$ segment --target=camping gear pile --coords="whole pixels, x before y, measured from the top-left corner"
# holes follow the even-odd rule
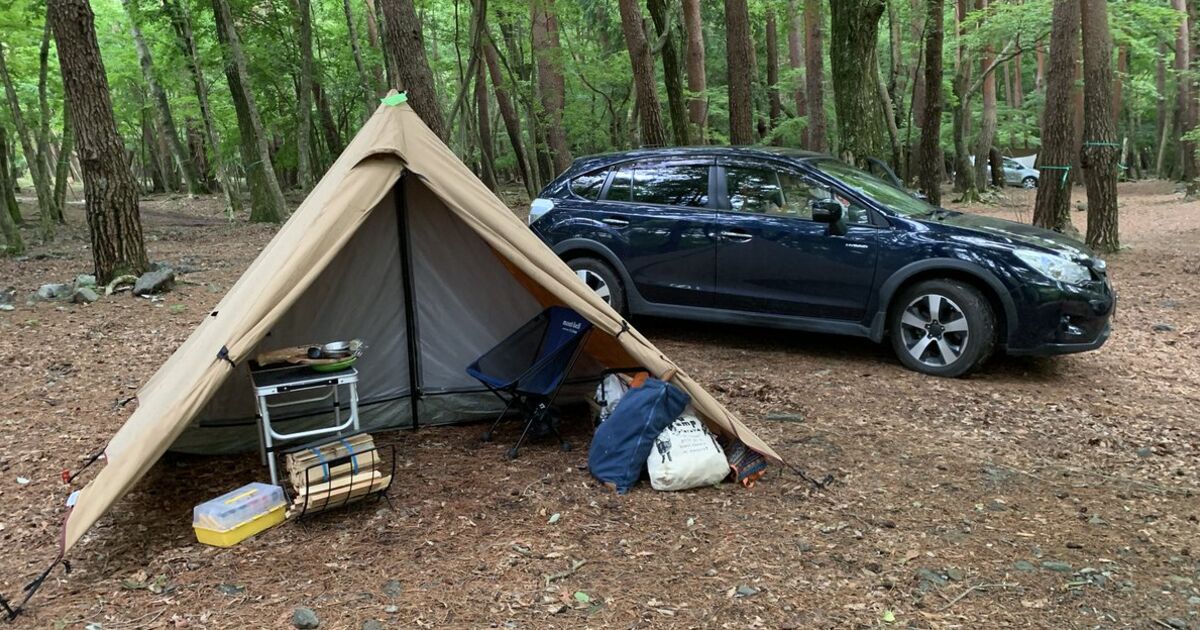
[[[282,489],[277,486],[254,482],[194,507],[193,514],[193,525],[198,542],[219,547],[229,547],[284,521],[287,502]]]
[[[306,365],[319,372],[332,372],[345,369],[353,365],[362,354],[366,346],[361,340],[356,339],[349,341],[337,341],[320,344],[313,344],[287,347],[258,354],[254,361],[261,367],[283,364]]]
[[[336,438],[323,443],[299,447],[285,454],[285,464],[292,490],[291,514],[298,517],[346,505],[368,497],[381,495],[391,486],[394,470],[387,467],[371,435],[365,433],[343,438]],[[388,461],[395,462],[394,454]]]
[[[670,384],[640,373],[631,378],[619,373],[605,376],[597,389],[595,403],[600,421],[589,452],[589,468],[594,476],[623,494],[635,485],[644,472],[648,473],[653,489],[663,491],[677,491],[717,484],[733,473],[734,480],[750,488],[765,472],[766,460],[736,439],[728,441],[730,457],[726,457],[726,449],[697,416],[686,393]]]

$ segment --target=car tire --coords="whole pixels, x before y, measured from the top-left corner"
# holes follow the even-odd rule
[[[1022,180],[1022,187],[1026,189],[1036,189],[1038,186],[1038,179],[1029,175]]]
[[[924,281],[906,289],[893,301],[889,314],[889,334],[895,353],[905,367],[929,375],[952,378],[966,375],[982,366],[994,351],[996,337],[996,317],[987,299],[974,287],[958,281],[940,279]]]
[[[622,315],[626,315],[626,305],[624,289],[617,274],[606,262],[591,257],[581,257],[568,261],[568,265],[582,281],[599,294],[617,312]]]

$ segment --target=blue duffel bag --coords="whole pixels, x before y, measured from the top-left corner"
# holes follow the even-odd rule
[[[627,391],[608,418],[596,430],[589,451],[588,461],[590,472],[601,482],[613,485],[620,494],[626,493],[639,479],[658,435],[679,416],[690,401],[688,394],[671,384],[655,379],[647,379],[644,385]]]

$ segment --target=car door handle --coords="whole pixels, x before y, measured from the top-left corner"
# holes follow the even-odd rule
[[[850,248],[861,249],[865,250],[870,248],[869,244],[851,242],[846,244],[846,247]]]
[[[718,234],[722,239],[734,242],[741,243],[748,242],[753,239],[752,235],[741,232],[729,231],[723,231]]]
[[[629,221],[624,219],[610,217],[600,220],[605,224],[616,227],[625,227],[629,225]]]

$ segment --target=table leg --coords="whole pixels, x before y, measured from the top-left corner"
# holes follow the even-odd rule
[[[358,408],[358,397],[356,383],[349,383],[350,403],[350,411],[353,422],[353,430],[357,433],[360,429],[360,424]]]

